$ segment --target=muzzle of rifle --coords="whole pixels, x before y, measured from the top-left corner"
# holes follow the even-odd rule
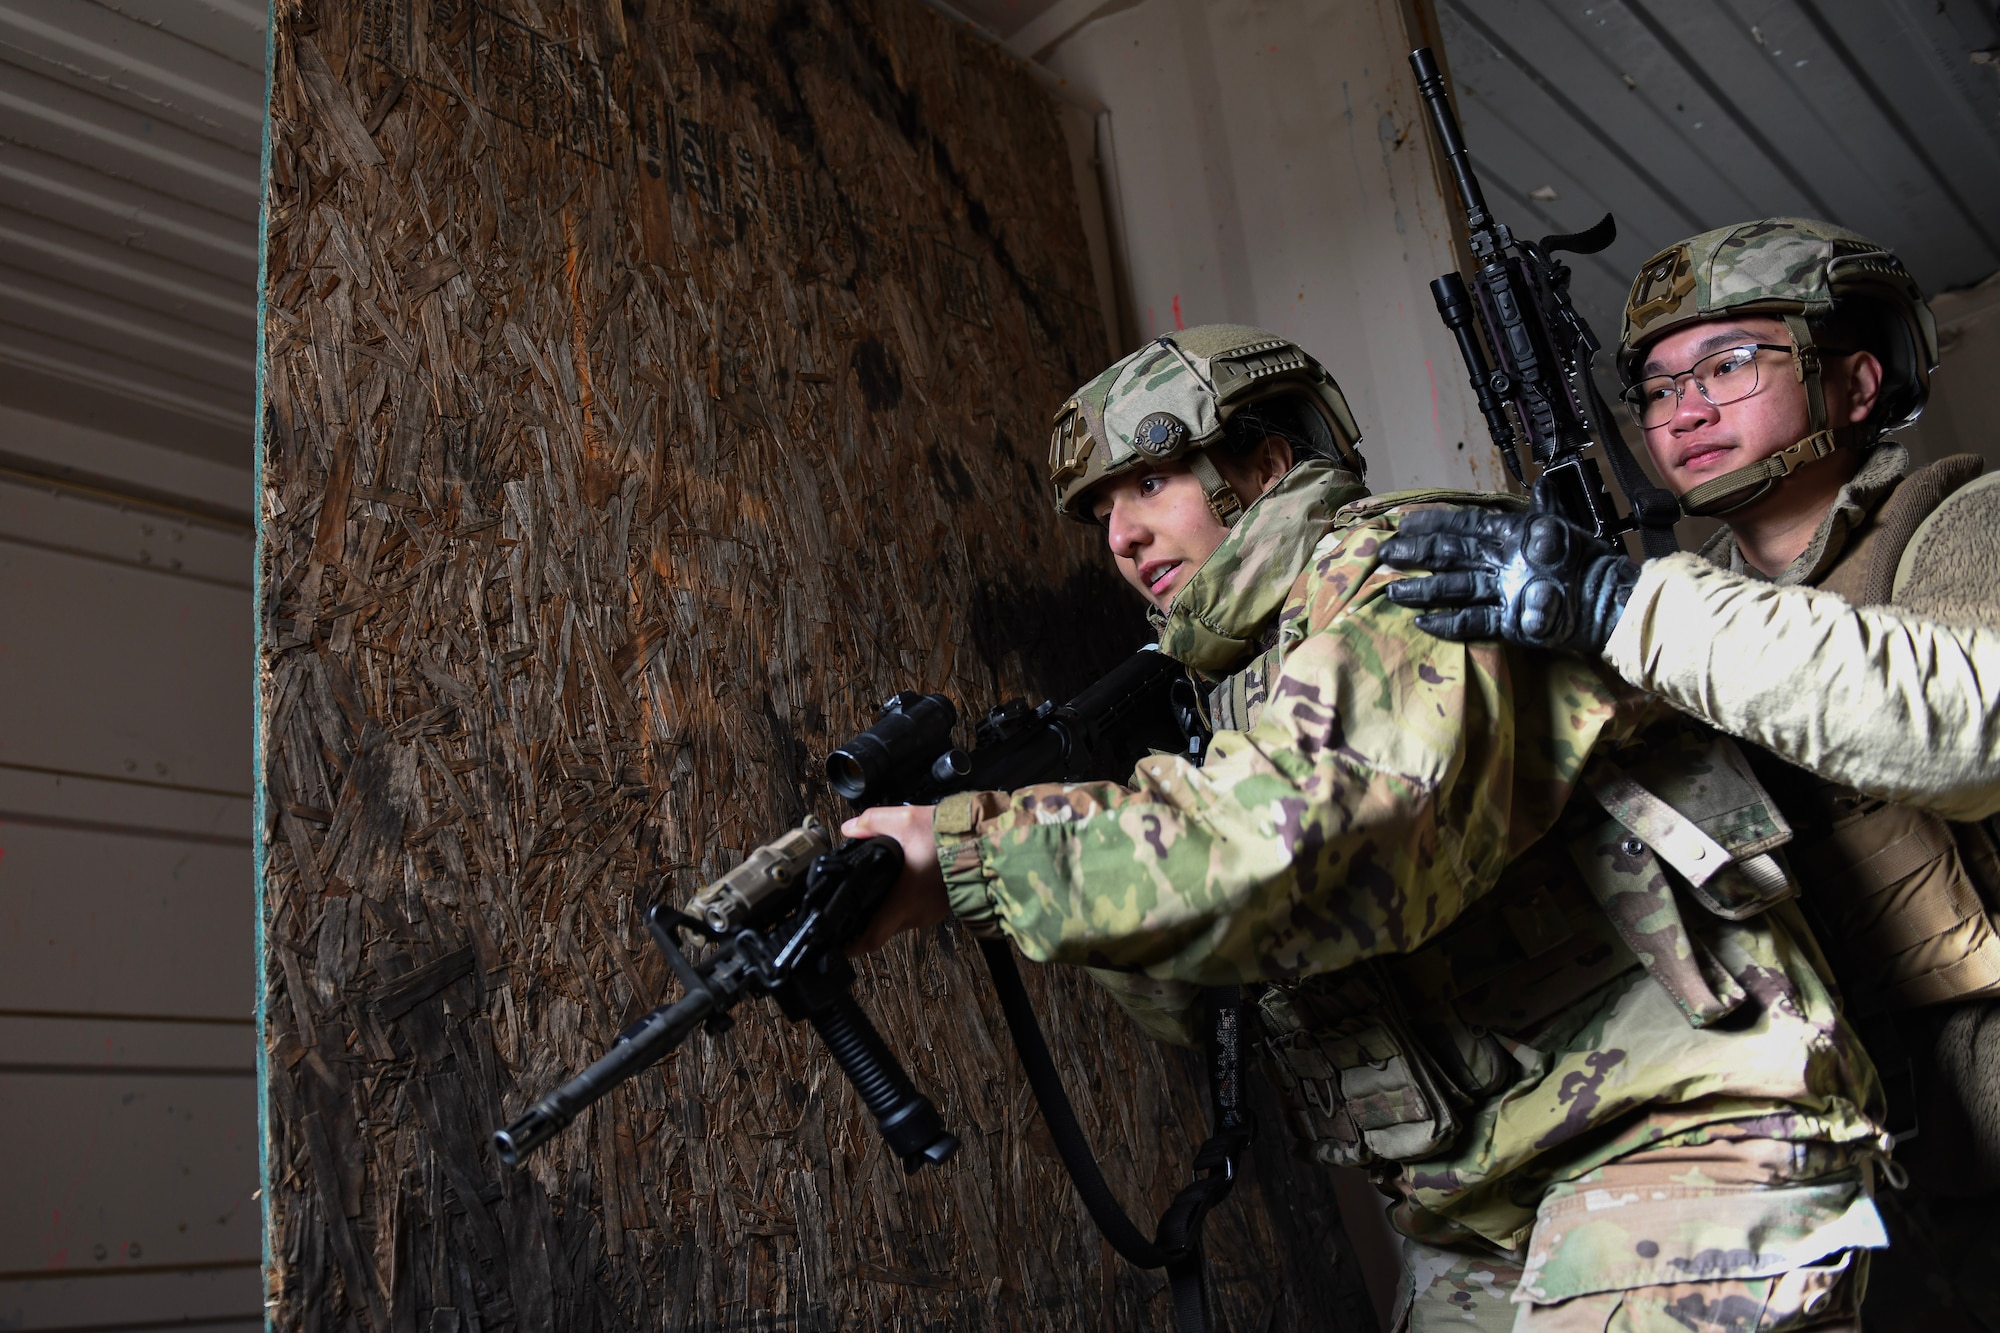
[[[505,1128],[494,1135],[495,1148],[503,1163],[510,1167],[518,1167],[529,1153],[556,1135],[569,1122],[538,1103]]]

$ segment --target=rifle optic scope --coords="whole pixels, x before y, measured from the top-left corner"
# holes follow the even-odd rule
[[[830,784],[840,796],[859,807],[875,803],[883,789],[915,764],[929,765],[940,753],[950,751],[952,731],[957,721],[957,710],[946,696],[903,691],[886,701],[877,722],[828,756],[824,767]]]

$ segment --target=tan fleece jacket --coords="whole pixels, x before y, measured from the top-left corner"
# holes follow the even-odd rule
[[[2000,634],[1986,628],[1954,628],[1890,608],[1855,608],[1833,593],[1777,585],[1717,567],[1685,552],[1646,564],[1604,657],[1622,676],[1729,734],[1754,742],[1804,769],[1879,797],[1966,821],[2000,813]]]

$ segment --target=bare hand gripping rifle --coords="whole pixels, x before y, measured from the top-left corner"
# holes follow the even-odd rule
[[[1601,344],[1571,300],[1569,267],[1553,256],[1560,251],[1593,255],[1614,243],[1617,226],[1609,213],[1586,231],[1525,240],[1492,217],[1475,175],[1431,48],[1412,51],[1410,61],[1465,214],[1472,253],[1478,266],[1470,284],[1457,272],[1448,272],[1430,284],[1441,317],[1456,339],[1481,413],[1513,478],[1528,487],[1518,445],[1524,437],[1537,472],[1531,488],[1535,509],[1555,513],[1610,543],[1636,528],[1648,558],[1677,550],[1672,527],[1682,514],[1673,494],[1651,483],[1626,445],[1591,372]],[[1594,461],[1583,454],[1598,442],[1633,511],[1621,516]]]
[[[880,1132],[909,1172],[949,1159],[959,1146],[853,997],[847,946],[864,932],[903,867],[901,848],[888,837],[836,842],[824,826],[810,818],[698,892],[681,911],[660,903],[647,912],[646,927],[683,988],[682,998],[659,1006],[621,1032],[606,1055],[537,1101],[493,1139],[502,1161],[515,1166],[594,1102],[673,1051],[701,1025],[717,1033],[729,1025],[728,1011],[747,995],[770,995],[788,1019],[811,1022],[875,1118]],[[1164,654],[1144,650],[1066,705],[1031,708],[1018,699],[993,709],[980,724],[970,753],[952,745],[957,712],[944,695],[898,694],[876,725],[836,751],[827,768],[836,789],[858,806],[935,800],[953,790],[1014,788],[1036,782],[1122,774],[1151,748],[1179,748],[1186,743],[1169,700],[1183,670]],[[698,965],[688,958],[684,935],[716,946]]]
[[[670,1053],[700,1025],[725,1025],[727,1010],[748,993],[771,994],[789,1019],[812,1021],[873,1114],[885,1139],[909,1172],[948,1160],[959,1146],[854,1001],[845,947],[865,929],[902,867],[900,847],[885,837],[833,845],[824,827],[809,819],[699,892],[682,911],[655,905],[647,926],[683,986],[684,996],[640,1018],[593,1066],[545,1096],[494,1138],[502,1159],[513,1166],[599,1098]],[[825,761],[829,783],[858,810],[881,804],[931,803],[957,791],[1014,789],[1038,782],[1123,778],[1149,751],[1199,752],[1205,733],[1185,670],[1165,654],[1147,648],[1064,705],[1010,700],[979,720],[969,752],[953,744],[958,712],[945,695],[903,692],[889,699],[875,725],[841,746]],[[1241,994],[1233,987],[1211,991],[1209,1052],[1213,1131],[1194,1156],[1194,1179],[1179,1192],[1149,1239],[1128,1217],[1108,1187],[1065,1091],[1007,943],[980,941],[1003,1012],[1056,1146],[1084,1203],[1109,1243],[1136,1266],[1166,1269],[1181,1333],[1203,1333],[1208,1328],[1200,1235],[1204,1217],[1229,1194],[1251,1127],[1241,1100]],[[683,930],[718,943],[699,967],[690,963],[678,938]]]

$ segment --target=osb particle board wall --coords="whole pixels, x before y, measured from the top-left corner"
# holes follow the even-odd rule
[[[1088,533],[1053,521],[1040,478],[1045,422],[1105,346],[1064,150],[1046,94],[1005,57],[910,1],[284,0],[276,19],[265,298],[261,688],[266,812],[262,887],[271,1314],[278,1328],[403,1331],[1165,1327],[1165,1297],[1101,1247],[1052,1155],[973,953],[949,928],[903,942],[864,964],[863,1000],[967,1146],[954,1163],[907,1181],[812,1035],[753,1005],[729,1037],[701,1037],[583,1118],[519,1175],[498,1166],[489,1133],[671,989],[637,919],[655,893],[679,897],[806,813],[838,816],[815,761],[895,687],[941,689],[976,708],[1011,693],[1066,696],[1133,647],[1144,628]],[[1143,1039],[1076,974],[1032,969],[1052,1036],[1123,1196],[1157,1208],[1181,1178],[1202,1110],[1188,1067]],[[1253,1188],[1215,1226],[1219,1304],[1233,1326],[1318,1327],[1328,1310],[1274,1302],[1290,1244],[1304,1247],[1303,1299],[1337,1256],[1323,1208],[1299,1194],[1280,1237]]]

